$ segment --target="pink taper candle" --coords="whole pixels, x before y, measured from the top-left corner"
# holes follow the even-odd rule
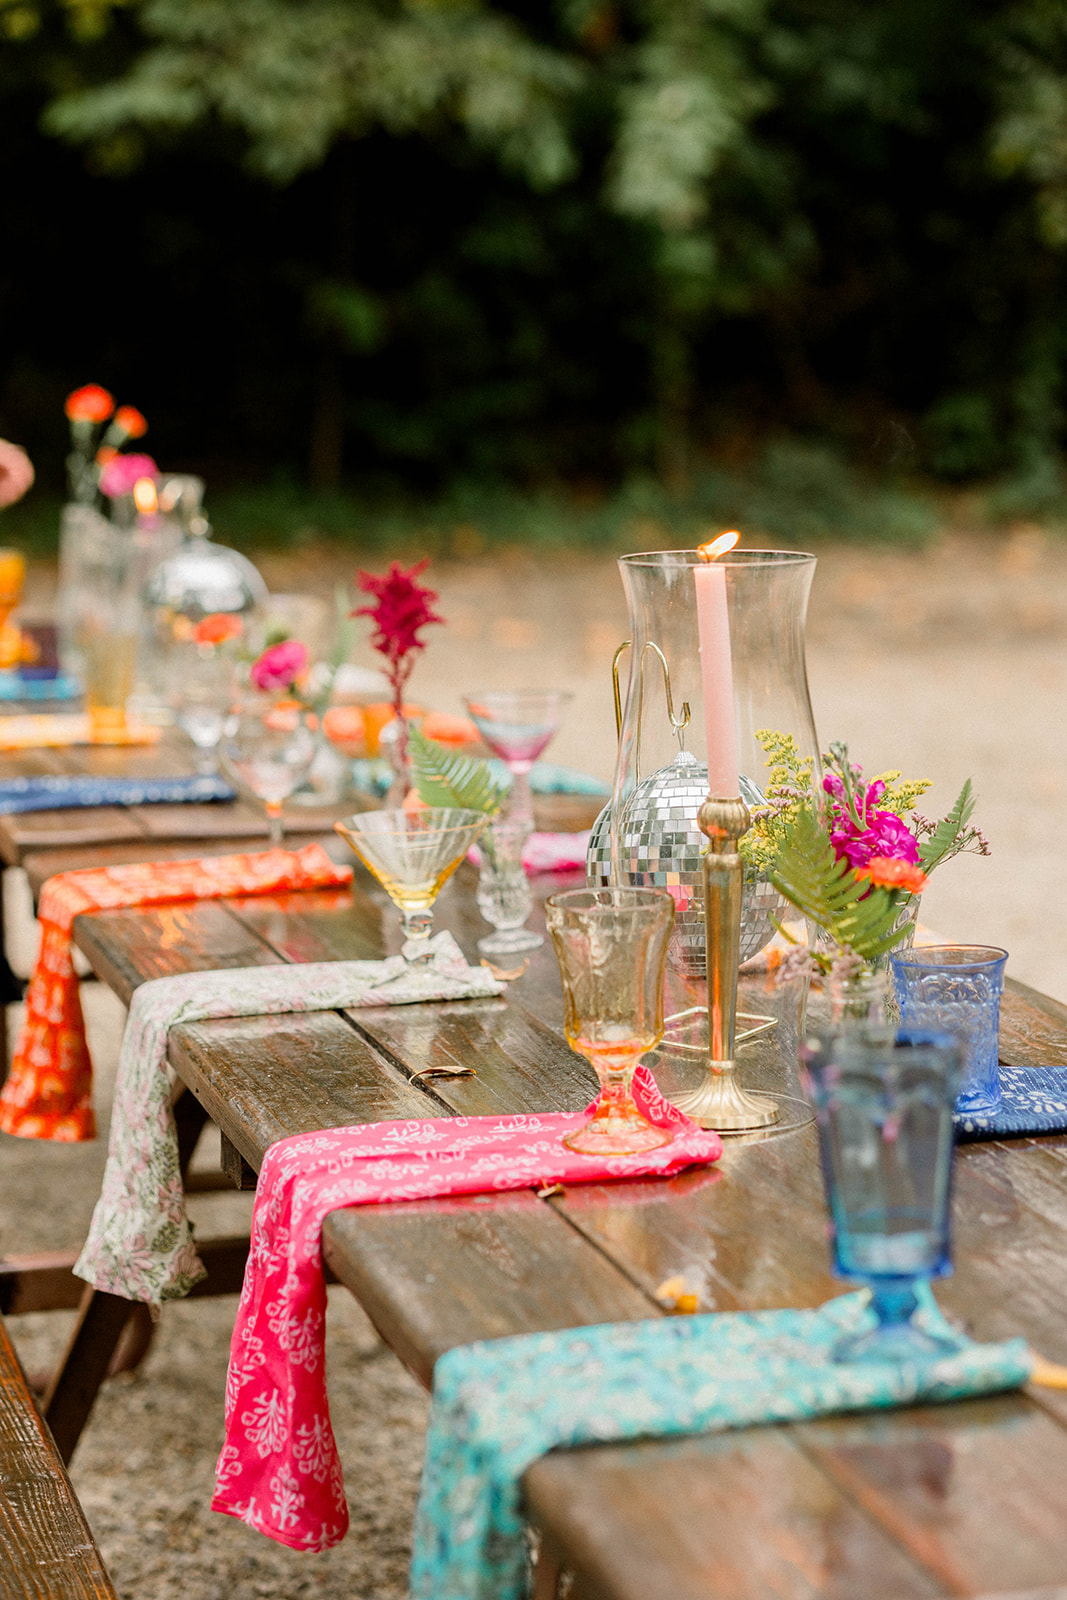
[[[701,563],[694,568],[708,765],[709,794],[714,797],[733,798],[739,794],[739,763],[725,569],[714,559],[737,545],[739,533],[730,532],[699,548]]]

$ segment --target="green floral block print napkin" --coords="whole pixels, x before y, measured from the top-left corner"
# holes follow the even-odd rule
[[[831,1352],[842,1335],[874,1325],[866,1290],[833,1299],[815,1310],[717,1314],[598,1326],[483,1342],[450,1350],[437,1362],[411,1569],[411,1600],[520,1600],[528,1591],[521,1495],[521,1476],[534,1461],[554,1447],[714,1432],[761,1423],[791,1422],[833,1413],[946,1401],[1019,1387],[1030,1375],[1032,1358],[1023,1340],[981,1345],[953,1333],[927,1290],[919,1317],[959,1342],[955,1352],[911,1365],[875,1362],[836,1363]]]

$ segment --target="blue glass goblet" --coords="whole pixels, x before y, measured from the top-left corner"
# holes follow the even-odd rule
[[[953,1141],[952,1108],[960,1073],[960,1051],[955,1039],[935,1032],[860,1025],[806,1040],[801,1050],[804,1084],[815,1108],[831,1224],[833,1270],[837,1276],[863,1282],[870,1288],[876,1324],[872,1330],[842,1341],[834,1353],[837,1360],[904,1360],[925,1358],[957,1348],[943,1333],[922,1326],[918,1291],[923,1282],[951,1273],[950,1200]]]

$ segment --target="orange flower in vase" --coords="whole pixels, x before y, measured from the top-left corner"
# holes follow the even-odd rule
[[[144,436],[149,426],[144,416],[133,406],[124,405],[118,408],[115,412],[109,432],[118,431],[127,439],[138,439]]]
[[[107,420],[111,415],[114,408],[114,399],[108,391],[99,385],[89,384],[72,392],[67,397],[64,408],[67,418],[74,424],[97,424]]]
[[[894,858],[874,856],[863,866],[855,869],[856,878],[868,878],[874,888],[901,889],[910,894],[920,895],[928,881],[927,876],[918,865]]]

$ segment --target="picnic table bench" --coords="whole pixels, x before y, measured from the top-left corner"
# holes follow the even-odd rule
[[[550,1600],[560,1565],[573,1574],[573,1600],[767,1600],[922,1600],[939,1595],[1054,1597],[1067,1581],[1067,1394],[1037,1390],[946,1406],[758,1429],[706,1438],[553,1452],[525,1474],[527,1509],[543,1540],[538,1600]],[[664,1315],[654,1293],[663,1280],[698,1263],[706,1280],[702,1310],[813,1306],[841,1289],[829,1273],[824,1202],[812,1127],[773,1136],[732,1139],[718,1165],[665,1179],[349,1208],[330,1214],[324,1228],[324,1258],[402,1360],[425,1385],[444,1350],[482,1338]],[[320,1128],[382,1119],[581,1109],[595,1090],[590,1068],[566,1047],[555,959],[546,947],[500,1000],[209,1021],[172,1029],[168,1056],[184,1092],[183,1149],[207,1116],[220,1126],[230,1173],[249,1184],[274,1140]],[[960,1148],[955,1187],[956,1275],[937,1288],[941,1304],[979,1339],[1021,1334],[1052,1361],[1067,1362],[1067,1138],[980,1142]],[[175,971],[379,956],[396,942],[395,911],[360,869],[352,888],[84,915],[75,922],[75,940],[98,976],[126,1001],[140,982]],[[46,1413],[69,1456],[131,1306],[90,1290]],[[1016,1063],[1067,1062],[1067,1008],[1010,982],[1002,1014],[1001,1056]],[[463,867],[438,901],[438,918],[470,952],[480,932],[469,869]],[[475,1077],[419,1076],[458,1064],[475,1066]],[[778,1046],[754,1040],[749,1059]],[[540,897],[568,880],[538,881]]]
[[[115,1600],[115,1593],[54,1441],[40,1415],[4,1325],[0,1317],[0,1600]]]

